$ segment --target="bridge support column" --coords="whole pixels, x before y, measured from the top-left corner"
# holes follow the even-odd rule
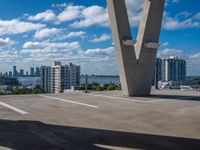
[[[140,24],[137,39],[136,41],[133,41],[129,22],[125,2],[125,0],[107,0],[111,26],[113,35],[113,39],[117,55],[117,60],[119,67],[120,75],[120,79],[122,86],[123,94],[130,96],[146,96],[150,95],[154,69],[155,61],[156,63],[156,58],[157,50],[159,46],[159,39],[162,20],[165,0],[144,0],[144,6],[143,13]]]

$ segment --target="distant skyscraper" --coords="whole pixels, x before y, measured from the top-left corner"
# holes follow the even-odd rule
[[[20,69],[20,76],[23,77],[24,75],[24,70],[22,69]]]
[[[12,77],[12,71],[9,71],[9,77]]]
[[[13,66],[13,76],[16,77],[17,77],[18,72],[17,71],[16,66]]]
[[[26,76],[28,76],[28,71],[26,71]]]
[[[156,64],[155,67],[155,73],[154,77],[153,82],[158,81],[184,81],[186,78],[186,61],[173,56],[174,57],[162,58],[164,59],[157,58]]]
[[[66,89],[70,89],[72,85],[73,86],[77,86],[80,85],[80,66],[73,65],[71,62],[69,65],[61,65],[61,63],[59,62],[54,62],[53,66],[52,67],[46,66],[42,66],[41,69],[41,74],[42,88],[45,92],[58,93],[62,92]]]
[[[33,77],[34,77],[34,67],[31,67],[30,70],[30,76]]]
[[[184,81],[186,78],[186,61],[181,59],[178,59],[178,57],[167,57],[169,58],[164,58],[162,61],[162,77],[163,81]]]
[[[69,69],[70,77],[70,86],[73,86],[80,85],[80,66],[77,66],[71,63],[70,62],[69,67],[70,71]]]
[[[49,66],[42,66],[41,69],[41,82],[42,80],[41,84],[41,88],[46,92],[51,92],[51,78],[52,68]]]
[[[36,67],[35,75],[36,77],[40,77],[40,68],[38,67]]]

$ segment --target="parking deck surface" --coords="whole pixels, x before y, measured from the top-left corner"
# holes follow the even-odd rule
[[[33,95],[11,96],[4,96],[0,97],[0,150],[6,150],[10,149],[21,150],[83,150],[95,150],[93,149],[104,150],[118,149],[123,150],[137,149],[154,150],[200,150],[200,93],[197,92],[161,90],[163,91],[153,91],[151,97],[137,97],[131,98],[123,96],[120,91],[108,92],[97,92],[85,94],[80,92],[74,93],[53,94]]]

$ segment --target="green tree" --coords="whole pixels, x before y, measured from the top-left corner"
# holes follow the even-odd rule
[[[96,91],[103,91],[104,90],[103,87],[102,87],[99,85],[96,86]]]
[[[111,85],[110,85],[107,87],[107,91],[110,91],[115,90],[115,86]]]

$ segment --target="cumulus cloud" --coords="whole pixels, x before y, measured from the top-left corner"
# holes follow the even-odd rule
[[[19,58],[18,57],[17,51],[11,51],[5,50],[7,51],[0,51],[0,59],[3,60],[1,59],[6,60],[11,60]]]
[[[21,21],[17,19],[14,19],[10,20],[0,20],[0,35],[13,34],[19,34],[28,32],[36,30],[38,30],[45,27],[46,25],[38,23],[34,23]]]
[[[131,25],[131,26],[136,27],[139,25],[141,16],[142,13],[144,0],[126,0],[126,5],[128,13],[129,21]]]
[[[68,5],[63,12],[60,13],[57,17],[60,22],[64,22],[69,21],[80,18],[81,17],[81,13],[85,7],[84,6],[80,6]]]
[[[198,13],[194,16],[194,19],[200,20],[200,12]]]
[[[195,53],[191,55],[188,57],[191,59],[200,59],[200,53]]]
[[[96,37],[96,36],[91,40],[89,41],[95,43],[107,41],[111,39],[111,35],[105,33],[103,34],[99,37]]]
[[[63,4],[55,4],[52,6],[56,7],[60,7],[58,6],[63,5],[61,6],[66,8],[65,9],[57,15],[56,13],[51,10],[47,10],[43,12],[41,12],[35,15],[28,16],[28,20],[35,21],[52,22],[56,24],[59,24],[63,22],[71,21],[77,19],[81,17],[81,13],[84,8],[85,8],[84,6],[80,6],[76,5],[77,6],[70,4],[66,4],[67,3]]]
[[[107,9],[106,9],[103,7],[96,5],[92,6],[90,6],[86,8],[82,11],[81,17],[82,19],[71,24],[71,27],[78,28],[90,27],[90,26],[94,25],[107,26],[108,24],[108,16]]]
[[[9,46],[15,42],[9,38],[5,38],[4,40],[4,38],[0,38],[0,48],[4,48]]]
[[[76,55],[80,50],[80,46],[79,42],[58,42],[60,43],[52,42],[33,42],[32,41],[24,43],[23,47],[22,47],[23,49],[19,51],[20,56],[24,55],[24,53],[27,57],[24,58],[20,61],[22,62],[31,63],[35,63],[36,60],[41,66],[41,63],[45,64],[51,62],[55,60],[60,61],[66,61],[69,55],[70,56],[76,56]]]
[[[159,51],[158,55],[161,57],[177,56],[178,56],[182,55],[183,51],[179,49],[170,48],[166,48],[164,49],[160,51]]]
[[[37,31],[36,32],[34,36],[34,38],[39,39],[45,38],[51,36],[56,35],[60,33],[61,33],[61,29],[53,28],[49,29],[51,28],[44,28],[44,29]]]
[[[172,18],[174,17],[170,17],[168,13],[165,13],[163,24],[163,28],[169,30],[185,29],[188,28],[200,28],[200,22],[193,19],[193,17],[189,18],[186,17],[188,16],[184,16],[187,18],[181,19],[179,19],[179,16],[181,15],[176,15],[176,17]]]
[[[88,56],[92,55],[96,57],[99,56],[113,55],[114,53],[114,48],[113,47],[109,47],[107,48],[100,48],[92,49],[88,49],[84,51],[80,51],[80,54],[86,55],[90,55]]]
[[[47,10],[44,12],[39,13],[34,16],[30,16],[29,15],[28,20],[35,21],[40,21],[38,20],[43,21],[47,21],[45,22],[50,21],[55,21],[56,20],[56,16],[52,10]]]
[[[59,43],[43,42],[26,42],[23,46],[24,49],[37,49],[44,48],[59,49],[67,49],[65,50],[74,49],[79,49],[80,47],[80,46],[79,42],[75,42],[67,43],[69,42]]]
[[[54,38],[50,40],[55,41],[62,41],[67,39],[80,38],[84,38],[86,34],[86,32],[82,31],[74,31],[66,33],[65,34],[64,29],[61,30],[64,32],[59,32],[58,34],[54,35]]]
[[[77,32],[71,32],[67,34],[64,38],[69,38],[82,37],[87,33],[83,31],[79,31]]]

